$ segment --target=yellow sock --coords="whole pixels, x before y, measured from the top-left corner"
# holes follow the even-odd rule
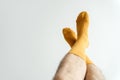
[[[89,64],[93,64],[93,63],[87,55],[86,57],[86,63]]]
[[[73,48],[70,50],[70,52],[81,57],[82,58],[86,61],[87,64],[89,64],[93,62],[85,54],[85,50],[84,47],[87,47],[88,46],[88,41],[87,40],[88,40],[88,37],[84,35],[83,37],[83,34],[84,32],[80,34],[79,31],[82,31],[82,30],[78,30],[79,29],[80,24],[79,25],[77,25],[77,30],[79,34],[76,36],[74,31],[73,31],[70,28],[65,28],[63,29],[63,35],[64,35],[65,40],[68,42],[68,44]],[[80,14],[83,17],[84,15],[83,14],[88,14],[86,12],[83,12]],[[85,41],[87,41],[87,44],[83,44],[81,45],[81,42],[84,42],[85,43]],[[77,20],[77,22],[79,18],[82,18],[79,15]],[[84,40],[84,39],[87,39],[87,40],[84,41],[80,40],[82,39]],[[78,41],[77,41],[77,36],[78,36],[78,38],[80,38],[80,39],[78,39]],[[81,23],[81,25],[83,25],[84,21],[83,21],[83,23]],[[72,47],[75,44],[76,44],[75,47]],[[88,17],[85,16],[86,18],[85,19],[87,18],[88,19]],[[83,29],[83,28],[80,27],[81,29]],[[85,27],[84,29],[86,29]],[[82,37],[80,37],[81,35]],[[84,45],[84,47],[82,45]],[[81,21],[82,19],[80,20]],[[80,42],[80,41],[82,41]],[[85,30],[84,31],[85,31]],[[87,34],[86,34],[87,35]],[[80,50],[79,50],[80,49]]]
[[[82,39],[84,42],[84,48],[87,48],[89,43],[88,40],[88,32],[89,18],[87,12],[83,11],[84,12],[81,12],[77,18],[76,22],[77,32],[77,38],[79,41],[82,37]]]
[[[69,28],[64,28],[63,30],[63,34],[65,39],[71,47],[74,45],[77,39],[77,36],[76,36],[74,31]],[[92,64],[93,63],[86,54],[86,63],[88,64]]]
[[[72,47],[70,51],[69,52],[76,55],[80,57],[84,60],[86,61],[85,49],[86,49],[88,41],[87,36],[88,22],[88,16],[86,12],[84,12],[80,13],[80,15],[78,17],[76,21],[77,25],[77,40],[73,46]]]
[[[64,38],[68,43],[71,47],[72,47],[75,42],[76,42],[77,38],[77,36],[76,36],[74,31],[73,31],[69,28],[64,28],[63,31]]]

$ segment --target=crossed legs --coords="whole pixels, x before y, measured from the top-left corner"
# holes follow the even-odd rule
[[[64,37],[65,39],[71,47],[70,51],[68,53],[62,60],[55,75],[54,80],[104,80],[104,75],[103,77],[102,73],[99,68],[95,67],[97,66],[93,64],[93,63],[88,57],[85,53],[85,49],[87,48],[89,43],[88,42],[88,29],[89,21],[88,14],[85,12],[81,12],[77,18],[76,23],[77,31],[77,35],[75,35],[75,33],[69,28],[64,28],[63,31]]]

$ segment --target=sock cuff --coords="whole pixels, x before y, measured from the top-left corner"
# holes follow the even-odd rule
[[[81,58],[86,62],[86,55],[82,52],[71,50],[68,52],[71,54],[73,54],[80,57]]]

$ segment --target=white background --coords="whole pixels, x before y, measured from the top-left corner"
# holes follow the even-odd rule
[[[119,48],[120,42],[120,1],[118,0],[0,0],[0,80],[51,80],[53,77],[60,61],[63,57],[69,50],[70,48],[68,44],[65,41],[62,35],[62,29],[65,27],[69,27],[73,29],[74,31],[76,30],[75,25],[76,27],[75,22],[76,18],[81,11],[87,11],[90,17],[89,36],[89,40],[90,44],[88,50],[87,48],[87,53],[89,56],[94,62],[97,65],[101,68],[106,78],[106,80],[120,80],[120,63],[119,65],[120,57],[120,46]]]

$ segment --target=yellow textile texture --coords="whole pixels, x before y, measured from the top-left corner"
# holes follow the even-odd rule
[[[73,31],[69,28],[64,28],[63,30],[63,34],[65,39],[72,48],[71,49],[69,52],[78,56],[79,56],[86,61],[87,64],[93,63],[92,62],[88,57],[87,55],[86,57],[85,50],[88,46],[88,22],[89,24],[88,19],[88,14],[86,12],[82,12],[82,14],[81,12],[76,21],[77,25],[77,36],[74,31]]]

